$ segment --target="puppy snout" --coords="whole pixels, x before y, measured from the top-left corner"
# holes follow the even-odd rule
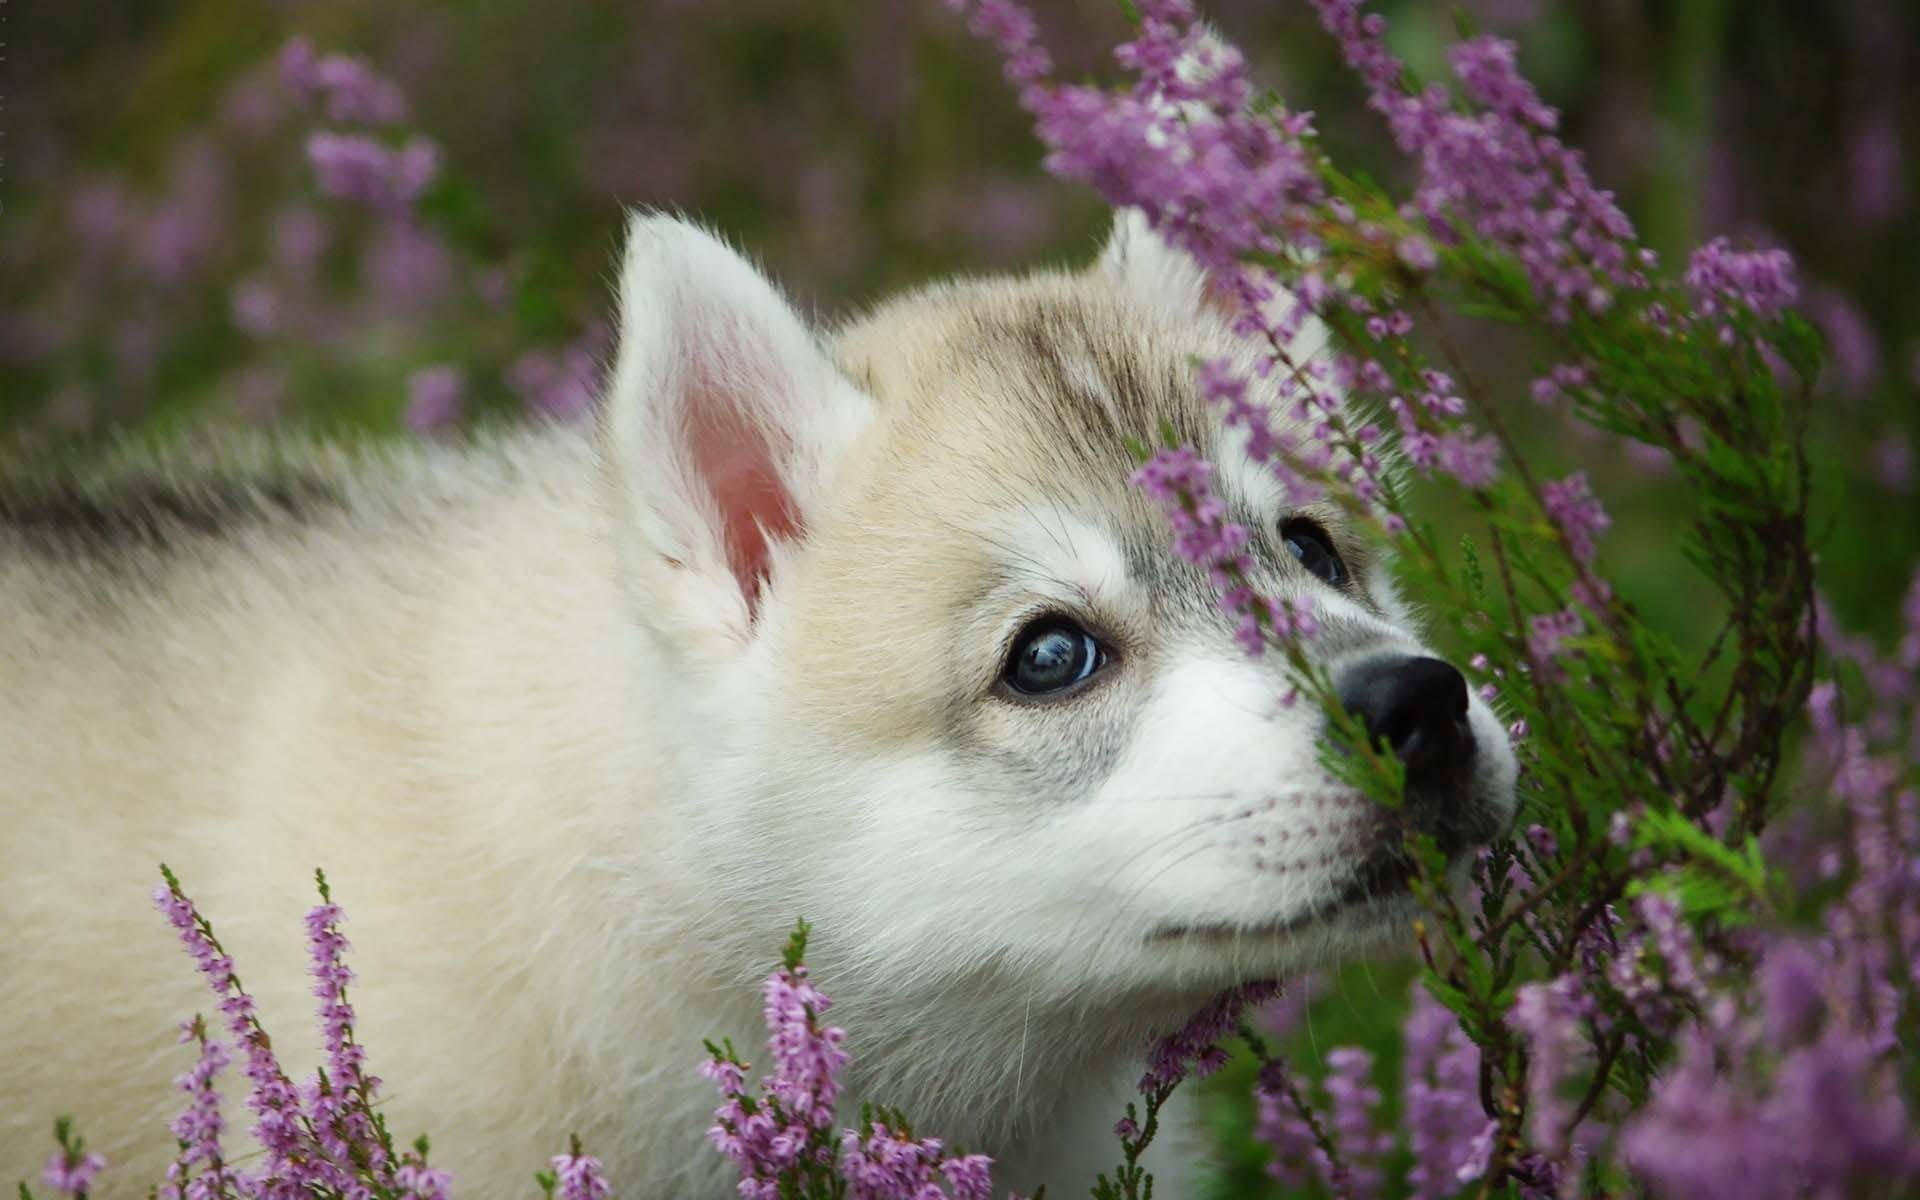
[[[1448,663],[1431,657],[1397,656],[1367,660],[1348,671],[1339,686],[1341,704],[1361,718],[1370,736],[1385,742],[1406,764],[1410,788],[1454,778],[1469,764],[1474,752],[1474,740],[1468,721],[1468,689],[1463,675]]]

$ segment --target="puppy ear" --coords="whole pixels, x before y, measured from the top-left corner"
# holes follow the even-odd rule
[[[619,289],[620,336],[610,393],[601,414],[601,436],[622,528],[622,551],[645,618],[675,644],[701,644],[718,653],[747,643],[784,545],[801,538],[823,505],[836,464],[872,415],[872,402],[839,373],[793,308],[752,265],[709,232],[671,217],[636,213],[631,217]]]
[[[1210,308],[1223,311],[1225,307],[1213,293],[1206,274],[1187,253],[1167,244],[1149,225],[1144,215],[1134,208],[1116,209],[1109,237],[1093,269],[1143,305],[1168,311],[1185,319]]]
[[[1192,313],[1203,302],[1204,275],[1188,255],[1166,244],[1149,226],[1143,214],[1135,208],[1116,209],[1108,238],[1094,269],[1141,302],[1178,307]]]

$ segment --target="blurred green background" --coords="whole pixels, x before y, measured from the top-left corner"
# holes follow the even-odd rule
[[[574,414],[587,402],[606,341],[611,271],[623,204],[662,205],[704,218],[756,254],[804,305],[827,319],[931,275],[1086,260],[1108,219],[1095,198],[1052,180],[994,60],[938,1],[645,0],[418,0],[14,0],[7,13],[0,226],[0,465],[81,449],[121,432],[264,424],[407,437],[540,413]],[[1920,171],[1920,5],[1862,0],[1481,0],[1461,5],[1383,2],[1397,48],[1430,78],[1459,19],[1520,40],[1525,69],[1564,116],[1566,133],[1670,263],[1714,233],[1790,247],[1801,265],[1804,309],[1827,334],[1832,360],[1810,414],[1824,590],[1850,625],[1890,630],[1920,542],[1915,396],[1920,392]],[[1632,598],[1684,640],[1712,616],[1678,554],[1680,499],[1659,464],[1532,407],[1524,385],[1542,363],[1526,345],[1491,335],[1478,343],[1488,373],[1547,471],[1589,470],[1618,521],[1602,556]],[[298,34],[322,53],[353,53],[400,85],[410,112],[383,137],[437,142],[441,170],[413,216],[386,216],[321,193],[303,147],[328,122],[284,85],[275,57]],[[1291,106],[1313,110],[1335,158],[1391,179],[1405,174],[1302,0],[1219,0],[1205,8]],[[1342,1040],[1382,1041],[1406,1001],[1402,969],[1365,963],[1322,985],[1291,1043],[1305,1065]],[[1126,22],[1115,0],[1039,0],[1036,5],[1066,76],[1102,76]],[[1235,1165],[1220,1194],[1248,1194],[1262,1178],[1231,1086],[1210,1093]]]

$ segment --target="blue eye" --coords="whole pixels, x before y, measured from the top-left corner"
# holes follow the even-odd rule
[[[1064,617],[1050,616],[1029,623],[1016,638],[1002,676],[1014,691],[1030,695],[1043,695],[1066,690],[1088,679],[1106,663],[1106,657],[1097,640],[1078,624]]]
[[[1309,572],[1331,586],[1340,586],[1347,577],[1347,570],[1323,528],[1311,520],[1296,518],[1286,521],[1281,528],[1282,536],[1289,551]]]

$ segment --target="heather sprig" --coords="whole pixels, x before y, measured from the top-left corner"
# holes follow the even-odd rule
[[[367,1053],[354,1034],[356,1016],[347,992],[354,975],[344,961],[349,944],[339,929],[345,918],[322,869],[313,874],[320,901],[305,917],[318,1031],[327,1062],[297,1087],[282,1066],[248,992],[208,920],[187,895],[172,870],[163,864],[154,899],[214,993],[229,1036],[242,1051],[248,1084],[246,1105],[256,1118],[251,1133],[262,1152],[257,1168],[240,1171],[223,1149],[221,1136],[226,1124],[214,1080],[231,1061],[226,1044],[197,1016],[182,1026],[181,1042],[197,1046],[196,1065],[176,1081],[188,1104],[169,1126],[180,1151],[155,1193],[172,1200],[451,1200],[453,1174],[429,1162],[429,1140],[422,1134],[405,1151],[397,1150],[377,1105],[381,1081],[366,1070]],[[547,1192],[558,1186],[563,1200],[603,1200],[612,1193],[598,1160],[585,1154],[576,1136],[568,1154],[554,1157]],[[59,1126],[61,1181],[84,1188],[104,1164],[67,1136],[65,1123]],[[50,1165],[47,1183],[57,1186]]]
[[[1160,1038],[1147,1052],[1147,1068],[1137,1085],[1140,1101],[1130,1101],[1115,1128],[1123,1159],[1110,1174],[1102,1173],[1093,1187],[1094,1200],[1150,1200],[1154,1179],[1141,1160],[1160,1132],[1162,1109],[1189,1076],[1206,1077],[1225,1064],[1229,1055],[1222,1043],[1245,1026],[1247,1015],[1280,999],[1282,986],[1272,981],[1260,981],[1229,988],[1193,1014],[1182,1028]]]
[[[229,1052],[219,1038],[210,1036],[203,1018],[197,1015],[182,1026],[180,1041],[197,1046],[197,1057],[194,1067],[176,1080],[176,1086],[189,1097],[187,1104],[170,1126],[180,1150],[159,1193],[163,1200],[203,1200],[227,1195],[231,1186],[221,1144],[225,1124],[215,1080],[231,1061]]]
[[[707,1057],[697,1068],[722,1096],[707,1138],[740,1172],[739,1193],[753,1200],[989,1200],[992,1158],[951,1147],[940,1138],[917,1136],[904,1113],[864,1104],[859,1128],[835,1131],[841,1072],[849,1061],[844,1030],[820,1021],[833,1002],[811,982],[805,958],[811,927],[802,919],[791,934],[779,965],[762,986],[763,1012],[772,1071],[761,1079],[757,1092],[748,1087],[749,1064],[740,1058],[730,1040],[706,1043]]]
[[[54,1122],[54,1137],[58,1148],[47,1161],[40,1179],[54,1193],[80,1200],[85,1200],[96,1179],[108,1164],[104,1156],[86,1149],[84,1139],[76,1133],[70,1117],[60,1116]],[[31,1192],[24,1181],[18,1186],[22,1200],[31,1200]]]
[[[1814,677],[1813,598],[1801,413],[1819,362],[1817,341],[1790,308],[1798,287],[1785,254],[1709,242],[1674,280],[1558,130],[1559,118],[1520,73],[1516,48],[1500,38],[1466,35],[1445,56],[1452,83],[1420,81],[1387,46],[1385,20],[1357,0],[1308,0],[1409,164],[1410,188],[1400,196],[1336,167],[1309,119],[1255,95],[1241,55],[1204,27],[1186,0],[1141,0],[1134,37],[1114,52],[1126,81],[1116,89],[1054,80],[1034,24],[1012,4],[953,2],[1001,53],[1056,174],[1088,184],[1195,260],[1249,342],[1255,371],[1198,363],[1195,382],[1294,499],[1331,494],[1398,549],[1403,575],[1422,599],[1458,614],[1447,648],[1502,681],[1493,691],[1530,747],[1524,793],[1530,836],[1483,854],[1470,900],[1447,887],[1448,866],[1426,839],[1409,837],[1425,987],[1439,1007],[1417,1006],[1406,1038],[1423,1046],[1402,1103],[1422,1118],[1411,1137],[1411,1191],[1438,1196],[1470,1181],[1544,1194],[1624,1177],[1589,1134],[1646,1102],[1675,1031],[1700,1026],[1759,957],[1742,926],[1777,924],[1783,912],[1757,839],[1775,807],[1785,742]],[[1463,311],[1530,330],[1541,354],[1534,399],[1660,454],[1690,493],[1685,553],[1715,586],[1722,634],[1688,653],[1657,637],[1605,574],[1604,539],[1613,522],[1584,471],[1555,478],[1536,469],[1513,436],[1506,399],[1490,389],[1448,314]],[[1146,447],[1135,481],[1169,513],[1175,552],[1207,569],[1249,652],[1280,648],[1345,745],[1356,741],[1324,676],[1314,676],[1290,613],[1248,588],[1247,535],[1223,517],[1207,463],[1189,446]],[[1325,1085],[1330,1119],[1282,1064],[1263,1070],[1262,1127],[1283,1153],[1343,1193],[1368,1193],[1383,1144],[1365,1133],[1369,1091],[1356,1055],[1341,1052]],[[1454,551],[1409,502],[1417,479],[1455,488],[1481,526]],[[1328,767],[1385,805],[1399,795],[1391,769],[1352,754],[1329,757]],[[1324,350],[1298,351],[1310,317],[1332,335]],[[1356,1165],[1341,1162],[1340,1139],[1356,1142]]]

